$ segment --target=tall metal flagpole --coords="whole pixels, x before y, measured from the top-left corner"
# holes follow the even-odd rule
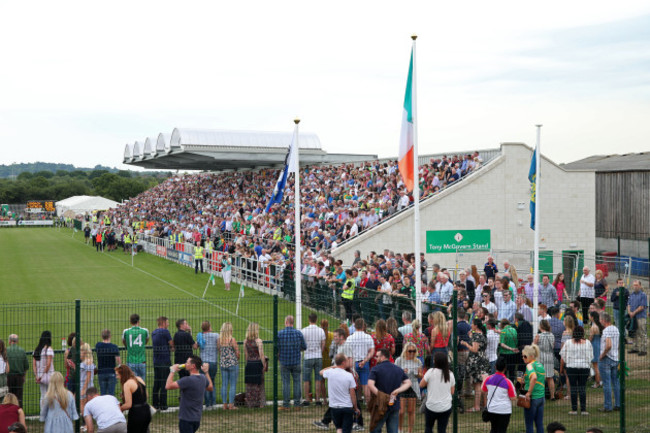
[[[294,252],[295,260],[295,269],[294,273],[295,281],[296,307],[295,326],[297,330],[302,328],[302,304],[301,281],[301,252],[300,247],[301,243],[300,220],[300,194],[299,190],[300,185],[299,176],[299,128],[300,118],[294,118],[295,128],[295,148],[293,151],[295,157],[294,174],[294,220],[295,248]]]
[[[534,335],[537,335],[539,325],[538,314],[539,292],[539,220],[541,175],[540,170],[541,161],[540,142],[541,129],[542,124],[536,125],[537,131],[536,147],[535,152],[536,152],[535,183],[535,205],[534,216],[535,220],[534,239],[534,279],[533,302],[534,306],[533,313],[533,329]]]
[[[417,125],[417,103],[416,80],[416,44],[417,34],[412,35],[413,70],[412,81],[412,113],[413,129],[414,185],[413,189],[414,201],[414,244],[415,266],[414,272],[416,277],[415,288],[416,318],[421,321],[422,319],[422,279],[421,268],[420,245],[420,220],[419,203],[420,199],[419,182],[418,140]]]

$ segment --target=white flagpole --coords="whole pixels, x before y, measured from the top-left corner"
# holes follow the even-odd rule
[[[296,306],[295,329],[302,329],[302,302],[301,279],[301,252],[300,247],[301,243],[300,220],[300,192],[299,163],[299,128],[300,118],[294,119],[295,127],[295,149],[293,149],[295,159],[294,170],[294,220],[295,248],[294,252],[295,260],[295,269],[294,273],[295,281]]]
[[[536,147],[535,188],[535,207],[534,216],[535,220],[534,239],[534,281],[533,302],[534,306],[533,313],[533,331],[534,335],[537,335],[539,324],[538,316],[539,290],[539,220],[540,198],[540,183],[541,178],[540,174],[541,157],[540,146],[541,124],[536,125],[537,131]]]
[[[417,103],[416,80],[416,43],[417,35],[412,35],[413,70],[412,83],[412,109],[413,131],[414,183],[413,193],[414,197],[414,244],[415,266],[414,272],[416,277],[415,286],[416,297],[415,302],[416,318],[422,322],[422,295],[421,291],[422,285],[421,262],[420,251],[420,220],[419,203],[420,199],[419,182],[418,140],[417,125]]]

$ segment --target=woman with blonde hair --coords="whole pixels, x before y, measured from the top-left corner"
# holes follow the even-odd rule
[[[421,325],[419,319],[416,319],[411,323],[412,327],[412,332],[405,335],[404,340],[405,343],[413,343],[416,347],[418,351],[417,356],[419,360],[423,363],[425,354],[430,351],[427,336],[421,332]]]
[[[120,406],[120,410],[124,411],[128,410],[127,429],[128,433],[147,433],[151,419],[151,414],[149,406],[147,403],[147,398],[145,382],[141,378],[136,376],[132,370],[126,365],[121,365],[115,368],[116,376],[121,385],[123,393],[123,402]]]
[[[74,429],[73,422],[79,418],[76,408],[75,401],[73,394],[66,389],[64,385],[64,379],[61,373],[55,371],[50,377],[46,393],[41,403],[40,421],[45,423],[44,429],[44,433],[73,433]]]
[[[419,381],[423,376],[423,364],[417,357],[417,348],[415,344],[411,342],[406,342],[400,356],[395,360],[395,364],[401,368],[411,381],[412,385],[407,391],[403,392],[400,396],[401,401],[398,422],[398,430],[402,432],[404,414],[408,413],[408,423],[409,425],[408,432],[412,433],[415,423],[416,399],[420,397]]]
[[[543,417],[545,397],[545,370],[543,365],[537,361],[540,355],[540,350],[537,345],[533,344],[524,347],[522,351],[522,356],[523,360],[526,364],[524,377],[517,379],[524,387],[526,400],[530,401],[530,408],[524,408],[524,413],[526,433],[532,433],[536,430],[537,433],[544,433],[544,428]]]
[[[240,354],[237,342],[233,336],[233,328],[231,322],[224,322],[221,327],[218,345],[220,356],[220,365],[222,378],[221,395],[224,409],[236,410],[234,403],[237,379],[238,379]]]
[[[0,407],[0,433],[8,432],[8,427],[17,422],[25,425],[25,416],[24,412],[20,407],[17,397],[11,393],[5,394],[5,396]]]
[[[248,327],[244,345],[245,371],[246,403],[248,408],[256,408],[265,407],[266,403],[264,380],[264,373],[268,367],[264,352],[263,343],[259,335],[259,324],[251,322]]]
[[[439,352],[442,353],[447,354],[447,348],[450,336],[450,331],[447,325],[447,321],[443,313],[439,311],[434,313],[433,320],[433,328],[431,332],[430,346],[434,354]]]
[[[95,367],[92,350],[88,343],[82,343],[80,355],[81,355],[80,364],[80,402],[81,406],[80,410],[82,414],[86,403],[86,390],[89,388],[94,386],[93,380]]]

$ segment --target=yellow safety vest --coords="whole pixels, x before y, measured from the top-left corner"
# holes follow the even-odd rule
[[[203,258],[203,248],[199,246],[198,246],[194,248],[194,258],[197,260],[199,260]]]
[[[126,234],[124,237],[124,243],[126,244],[130,244],[131,242],[131,238],[129,234]]]
[[[344,285],[344,289],[341,296],[343,299],[347,299],[352,300],[354,297],[355,286],[355,282],[354,279],[349,279],[345,281]],[[351,282],[351,287],[347,287],[349,282]]]
[[[173,246],[175,242],[174,238],[174,234],[173,233],[169,235],[170,245]]]

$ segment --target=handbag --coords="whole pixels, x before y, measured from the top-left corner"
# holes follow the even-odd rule
[[[488,409],[493,398],[496,393],[497,389],[495,389],[492,396],[488,402],[487,406],[482,410],[482,418],[483,422],[490,422],[491,418],[491,415]],[[503,376],[500,381],[497,384],[495,388],[499,388],[498,387],[503,380]]]
[[[422,400],[421,404],[419,408],[419,412],[422,414],[426,413],[426,404],[428,396],[428,392],[426,392],[422,398]]]
[[[526,398],[525,394],[521,394],[517,396],[517,404],[516,402],[517,407],[521,407],[525,409],[529,409],[531,405],[530,399]]]

